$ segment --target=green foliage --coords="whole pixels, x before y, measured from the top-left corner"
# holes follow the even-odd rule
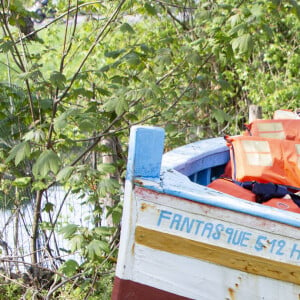
[[[45,178],[48,174],[49,172],[53,172],[55,174],[59,171],[60,165],[60,160],[56,153],[52,150],[45,150],[40,154],[32,168],[32,172],[35,177]]]
[[[18,144],[12,148],[8,157],[6,161],[8,162],[13,159],[16,166],[27,157],[29,157],[30,153],[30,146],[28,142],[20,142],[22,143]]]
[[[61,265],[59,270],[64,274],[67,276],[70,276],[75,275],[79,267],[79,265],[77,261],[71,259],[67,261]]]
[[[8,280],[4,280],[2,277],[0,280],[0,291],[1,295],[5,296],[5,298],[12,300],[18,300],[20,299],[20,295],[24,293],[24,287],[22,287],[21,283],[17,282],[19,281],[11,282]]]
[[[31,14],[20,1],[1,1],[5,13],[1,12],[2,33],[0,37],[0,97],[0,163],[1,187],[0,202],[16,210],[25,202],[33,200],[33,208],[51,214],[55,210],[52,203],[41,206],[39,195],[44,195],[53,185],[61,185],[82,200],[81,205],[92,205],[91,227],[87,228],[77,224],[43,223],[36,217],[37,233],[55,236],[58,232],[71,243],[67,251],[81,256],[82,264],[70,258],[58,267],[62,279],[82,273],[89,279],[81,282],[69,293],[73,283],[67,282],[59,291],[63,296],[70,295],[68,299],[80,299],[88,295],[96,300],[99,291],[108,296],[107,284],[111,282],[112,273],[100,281],[100,272],[112,270],[116,257],[117,229],[120,222],[122,207],[121,199],[129,128],[136,124],[163,126],[167,134],[166,150],[201,138],[227,134],[238,134],[247,120],[249,104],[258,104],[262,106],[264,114],[270,116],[278,108],[295,109],[299,104],[298,72],[300,63],[299,40],[299,6],[297,1],[175,1],[79,1],[58,1],[56,18],[29,37],[25,30],[33,30],[26,21]],[[77,16],[77,22],[66,20]]]

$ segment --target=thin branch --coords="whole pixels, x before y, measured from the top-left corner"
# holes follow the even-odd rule
[[[11,32],[8,24],[7,15],[5,12],[5,8],[3,2],[4,1],[1,1],[2,13],[2,21],[3,19],[2,26],[3,30],[6,35],[8,35],[13,44],[14,52],[15,50],[16,56],[12,54],[14,60],[16,64],[20,69],[22,72],[26,72],[26,66],[25,66],[21,55],[18,49],[17,44]],[[34,123],[35,119],[33,105],[32,93],[31,92],[29,81],[28,79],[25,79],[25,83],[27,90],[29,98],[29,103],[31,114],[32,119],[32,123]],[[25,54],[25,49],[24,52]]]
[[[80,64],[77,70],[74,74],[68,87],[64,90],[62,94],[57,101],[58,102],[62,101],[62,100],[66,95],[69,91],[72,86],[85,63],[94,49],[103,37],[105,37],[109,30],[109,28],[110,24],[114,22],[126,0],[121,0],[119,4],[114,11],[111,16],[103,27],[102,29],[97,36],[94,42],[91,46],[87,52],[87,53]]]
[[[119,4],[114,11],[111,16],[103,27],[102,29],[97,36],[94,42],[91,46],[87,52],[87,53],[80,64],[77,70],[74,74],[70,82],[70,83],[63,92],[61,96],[55,100],[54,104],[53,109],[52,119],[53,120],[57,110],[57,108],[58,104],[62,101],[69,91],[73,85],[79,74],[82,68],[86,62],[92,52],[101,39],[106,36],[106,35],[109,31],[109,27],[112,22],[114,22],[119,13],[121,9],[121,8],[125,2],[125,0],[121,0]],[[54,128],[54,124],[53,121],[52,121],[49,130],[47,147],[50,148],[51,146],[51,141]]]
[[[17,42],[17,43],[20,42],[21,39],[25,39],[32,35],[36,35],[39,32],[47,28],[51,25],[62,19],[67,15],[83,7],[95,4],[101,3],[104,1],[93,1],[91,2],[87,2],[79,5],[73,8],[69,9],[48,23],[42,26],[28,34],[20,38]]]

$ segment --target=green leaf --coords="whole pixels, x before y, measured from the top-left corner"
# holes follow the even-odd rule
[[[294,10],[292,10],[295,15],[296,15],[299,20],[300,18],[300,7],[297,1],[293,0],[290,0],[291,5],[292,3],[293,9]]]
[[[76,274],[78,267],[79,269],[79,265],[75,260],[69,259],[71,260],[68,260],[61,265],[59,269],[62,273],[69,277],[74,275],[75,274]]]
[[[65,112],[63,113],[54,119],[54,128],[57,132],[58,131],[65,128],[67,125],[67,121],[68,113]]]
[[[55,174],[58,172],[61,164],[60,160],[55,152],[51,150],[46,150],[41,153],[41,154],[33,166],[32,170],[35,177],[41,176],[44,177],[51,171]]]
[[[68,239],[77,231],[78,227],[78,225],[74,224],[69,224],[61,228],[59,232],[61,233],[59,234],[63,234],[64,238]]]
[[[48,212],[54,211],[53,210],[55,205],[53,203],[47,202],[49,203],[46,203],[43,209],[43,211]]]
[[[94,229],[95,233],[99,235],[100,236],[110,236],[112,233],[112,229],[111,227],[107,227],[101,226],[103,227],[97,227]]]
[[[84,239],[82,235],[74,235],[76,236],[72,237],[70,241],[71,245],[71,251],[74,252],[78,250],[82,249],[82,248],[84,244]]]
[[[33,71],[26,72],[19,74],[19,78],[23,80],[31,79],[36,80],[39,78],[42,78],[42,73],[38,70],[31,70]]]
[[[102,164],[98,164],[97,167],[98,171],[103,174],[107,174],[114,173],[116,171],[116,167],[113,165],[108,163],[104,163]]]
[[[24,142],[22,142],[13,147],[6,161],[7,162],[12,161],[10,160],[15,159],[15,164],[16,166],[27,157],[31,156],[30,155],[30,146],[28,142],[26,141]]]
[[[44,131],[40,129],[35,129],[30,131],[24,135],[24,140],[27,141],[33,141],[37,143],[39,143],[45,140],[45,136],[46,138]]]
[[[53,85],[58,87],[59,89],[63,89],[65,86],[66,81],[66,77],[61,73],[57,71],[55,71],[51,73],[50,77],[50,81]]]
[[[187,60],[188,62],[193,64],[194,65],[200,65],[202,62],[201,58],[198,52],[194,51],[191,51],[187,57]]]
[[[172,63],[172,54],[171,49],[167,48],[162,48],[157,51],[157,55],[156,59],[158,62],[159,63],[163,64],[168,65]]]
[[[244,34],[232,40],[232,46],[233,50],[239,53],[245,53],[250,52],[251,49],[252,51],[253,45],[253,41],[251,36],[248,32],[247,34]]]
[[[229,35],[232,35],[238,32],[242,33],[247,29],[247,25],[244,23],[240,24],[237,24],[239,25],[233,27],[229,32]]]
[[[117,98],[113,97],[114,98],[110,98],[104,105],[104,107],[105,111],[110,112],[115,111],[116,105],[116,104],[118,100]]]
[[[252,15],[256,17],[257,18],[262,16],[263,14],[263,10],[261,6],[262,5],[253,5],[253,6],[250,10]]]
[[[97,257],[101,257],[102,256],[102,252],[109,253],[110,250],[109,247],[108,243],[104,241],[96,240],[94,239],[86,246],[88,257],[93,260]]]
[[[238,14],[232,15],[229,19],[230,22],[232,27],[235,27],[239,22],[240,24],[241,19],[241,15],[239,12]]]
[[[119,50],[105,52],[104,56],[105,55],[106,57],[113,58],[117,58],[120,54],[124,53],[125,50],[123,49]]]
[[[24,187],[28,185],[31,181],[31,177],[23,177],[19,178],[16,178],[13,182],[12,184],[15,186],[20,187]]]
[[[120,31],[124,33],[127,32],[130,34],[134,34],[135,31],[134,30],[131,25],[130,25],[127,23],[123,23],[120,28]]]
[[[112,193],[119,189],[119,183],[117,180],[109,178],[103,178],[100,182],[98,186],[98,191],[100,196],[104,196],[108,194],[108,193]]]
[[[146,2],[144,5],[145,9],[149,15],[153,15],[151,16],[157,15],[157,13],[156,8],[152,5],[150,3]]]
[[[37,191],[45,189],[48,187],[47,184],[42,181],[34,181],[32,184],[32,189],[33,191]]]
[[[230,90],[231,88],[231,87],[228,81],[227,81],[223,79],[219,79],[218,82],[223,90]]]
[[[134,66],[135,66],[141,63],[140,57],[136,52],[131,52],[127,54],[124,57],[125,60],[129,65]]]
[[[2,38],[0,41],[0,50],[4,52],[5,53],[6,53],[13,50],[14,45],[13,41],[7,40],[9,41],[4,41]]]
[[[114,224],[119,224],[121,221],[123,209],[122,211],[122,205],[120,202],[118,206],[117,204],[117,207],[114,207],[111,211],[111,213]]]
[[[56,177],[57,181],[61,181],[63,182],[69,179],[74,170],[74,167],[70,166],[67,166],[65,167],[59,171]]]
[[[97,87],[96,89],[99,94],[106,96],[110,96],[111,95],[110,91],[109,91],[106,89],[101,88]]]
[[[88,98],[92,98],[94,94],[93,95],[93,91],[83,88],[76,88],[78,89],[73,89],[71,95],[72,97],[77,98],[79,96],[83,96]]]
[[[221,123],[225,121],[230,119],[230,118],[224,111],[219,109],[216,109],[212,111],[213,115],[219,124],[220,123]]]
[[[95,130],[95,127],[97,123],[97,120],[93,118],[89,118],[87,117],[84,119],[78,120],[78,126],[81,132],[87,132]]]
[[[118,98],[116,97],[112,97],[114,98],[109,99],[104,105],[105,110],[109,112],[114,111],[118,114],[116,115],[121,115],[123,112],[128,110],[128,105],[127,101],[123,98],[122,97]]]
[[[115,111],[118,116],[122,114],[124,112],[128,110],[128,105],[127,101],[123,98],[120,98],[118,102],[117,103],[116,108],[115,106]]]

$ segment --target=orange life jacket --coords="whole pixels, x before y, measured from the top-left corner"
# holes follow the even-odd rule
[[[241,186],[238,185],[230,180],[228,180],[225,178],[218,178],[220,179],[216,179],[209,184],[208,183],[208,187],[212,188],[218,191],[240,198],[254,202],[256,201],[256,195],[249,190],[246,189]]]
[[[295,141],[275,139],[270,139],[262,137],[246,136],[238,136],[234,137],[227,137],[228,145],[230,148],[230,152],[232,164],[232,178],[237,181],[243,182],[248,181],[256,181],[262,183],[272,183],[285,185],[289,186],[300,187],[300,141]]]
[[[300,207],[291,200],[293,199],[279,198],[274,198],[264,203],[263,204],[267,206],[270,206],[285,210],[291,211],[293,212],[300,213]]]
[[[297,112],[290,111],[292,110],[288,110],[280,109],[282,110],[277,110],[274,112],[273,119],[299,119],[298,110],[295,111]]]
[[[246,135],[277,139],[285,140],[291,140],[300,141],[300,118],[298,119],[290,119],[262,120],[258,119],[254,121],[248,125],[245,125],[248,131]]]
[[[229,180],[225,179],[216,179],[207,186],[218,191],[240,198],[253,202],[257,201],[256,200],[256,195],[252,192],[240,186]],[[272,199],[268,201],[263,203],[263,205],[271,206],[274,207],[285,210],[292,211],[298,213],[300,213],[300,207],[297,206],[292,199],[282,198],[272,198]]]

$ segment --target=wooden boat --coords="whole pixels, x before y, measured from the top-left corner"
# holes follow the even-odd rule
[[[164,142],[164,130],[156,127],[134,127],[131,131],[120,246],[112,298],[114,300],[135,299],[139,300],[180,299],[217,299],[245,300],[262,299],[267,300],[300,299],[300,214],[241,199],[215,190],[206,186],[220,175],[229,159],[229,151],[223,138],[214,138],[193,143],[163,154]]]

